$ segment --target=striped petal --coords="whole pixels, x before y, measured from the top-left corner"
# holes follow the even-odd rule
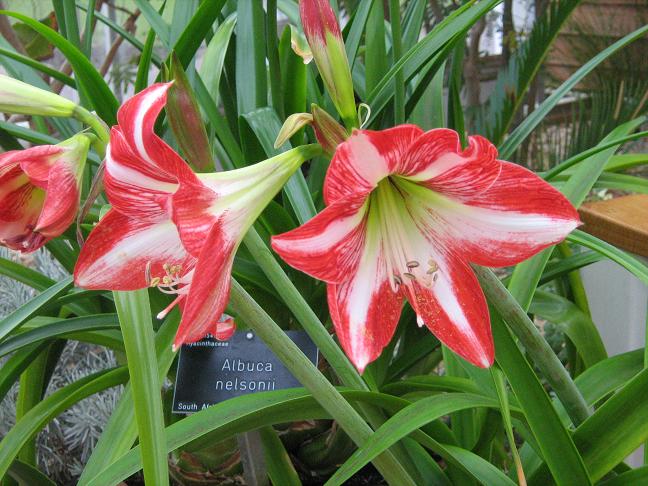
[[[435,129],[427,132],[421,136],[410,146],[399,165],[397,172],[410,180],[418,182],[435,191],[445,195],[462,198],[471,197],[488,189],[498,177],[500,169],[500,163],[496,160],[497,150],[488,140],[479,136],[473,136],[469,138],[469,147],[463,150],[457,132],[447,129]]]
[[[165,275],[164,265],[179,265],[185,271],[193,267],[194,259],[188,255],[181,242],[175,226],[170,220],[155,222],[149,222],[131,219],[112,208],[93,230],[81,251],[74,272],[75,281],[78,286],[88,289],[129,290],[144,288],[149,285],[148,275],[153,277]]]
[[[172,83],[156,83],[127,100],[118,111],[118,122],[119,128],[132,150],[139,158],[167,174],[175,174],[179,171],[191,171],[187,165],[174,150],[155,134],[154,128],[155,122],[167,99],[167,92]]]
[[[174,342],[174,347],[178,348],[183,344],[197,341],[218,329],[217,323],[220,319],[229,300],[231,273],[235,248],[235,243],[225,237],[220,227],[214,226],[208,234],[197,262],[186,300],[183,304],[182,318]]]
[[[403,298],[402,292],[395,292],[392,288],[380,239],[380,232],[378,226],[370,222],[367,227],[366,242],[356,272],[352,274],[348,280],[340,284],[327,284],[330,314],[341,346],[359,371],[363,372],[367,364],[375,360],[392,338],[401,313]]]
[[[272,247],[288,264],[318,279],[331,283],[339,283],[347,279],[356,270],[362,251],[365,237],[367,204],[363,201],[346,198],[330,205],[305,224],[289,232],[272,237]]]
[[[114,209],[129,217],[154,221],[166,217],[169,196],[174,193],[178,186],[177,179],[174,174],[163,171],[157,166],[144,160],[132,149],[120,128],[113,128],[111,132],[111,140],[107,151],[104,180],[105,187],[108,198]]]
[[[476,366],[485,367],[492,365],[494,358],[494,347],[490,327],[489,313],[485,298],[474,274],[467,264],[449,252],[434,252],[432,244],[426,248],[428,254],[433,253],[436,271],[428,285],[421,279],[412,280],[403,286],[407,298],[416,314],[419,325],[426,325],[435,336],[456,353]]]
[[[19,151],[14,152],[16,158],[20,160],[20,165],[22,169],[29,177],[33,184],[41,188],[46,189],[48,185],[49,172],[56,162],[66,149],[55,145],[42,145]]]
[[[24,184],[20,190],[14,191],[13,197],[9,199],[5,198],[2,202],[4,216],[0,216],[0,244],[17,251],[30,252],[37,250],[45,244],[48,239],[40,233],[34,232],[45,198],[45,191],[30,184]]]
[[[60,235],[71,225],[76,216],[79,206],[80,193],[76,174],[73,172],[68,164],[55,164],[50,170],[45,200],[44,205],[36,226],[36,230],[48,238],[52,238]]]
[[[366,195],[375,188],[378,182],[398,168],[401,159],[410,146],[424,131],[413,125],[401,125],[384,131],[357,130],[343,143],[339,145],[329,167],[324,184],[324,199],[327,205],[347,196],[359,196]]]
[[[577,211],[561,193],[527,169],[508,162],[501,162],[501,173],[497,180],[486,192],[462,202],[451,198],[437,197],[433,206],[429,208],[432,217],[438,219],[437,227],[443,227],[447,245],[452,246],[466,260],[482,265],[496,267],[517,264],[545,248],[563,240],[580,222]]]

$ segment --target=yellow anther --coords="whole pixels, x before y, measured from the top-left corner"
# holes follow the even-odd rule
[[[149,285],[151,287],[155,287],[159,284],[160,280],[160,278],[159,277],[155,277],[150,280]]]
[[[172,282],[172,279],[168,276],[164,276],[162,279],[163,284],[168,285]]]
[[[418,267],[419,266],[419,262],[415,261],[408,261],[406,265],[409,269]]]

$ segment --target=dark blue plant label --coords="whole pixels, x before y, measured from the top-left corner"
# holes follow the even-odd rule
[[[177,413],[193,413],[225,400],[245,394],[298,387],[302,386],[299,382],[264,343],[251,331],[237,331],[229,341],[218,341],[210,335],[198,342],[181,346],[174,392],[172,412]],[[318,349],[304,331],[286,331],[287,335],[313,363],[317,365]]]

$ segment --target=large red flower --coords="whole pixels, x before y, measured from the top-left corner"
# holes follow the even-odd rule
[[[22,252],[32,252],[43,246],[49,240],[63,233],[75,219],[79,205],[80,192],[79,186],[91,140],[86,134],[79,134],[57,145],[43,145],[24,150],[11,151],[0,155],[0,244]]]
[[[457,133],[446,128],[424,132],[414,125],[403,125],[383,131],[356,130],[336,151],[327,174],[324,187],[325,209],[306,224],[290,232],[273,237],[272,246],[290,265],[327,283],[330,313],[341,344],[359,371],[378,357],[393,336],[405,298],[416,312],[419,325],[425,325],[444,343],[458,354],[477,366],[486,367],[492,365],[494,354],[487,303],[469,263],[496,267],[516,264],[548,246],[560,241],[579,224],[577,212],[559,192],[531,172],[515,164],[498,160],[496,148],[483,137],[470,137],[469,148],[462,150]]]
[[[229,298],[231,271],[235,252],[249,227],[294,172],[316,150],[312,146],[300,147],[254,165],[227,172],[207,174],[194,174],[182,158],[154,133],[155,120],[166,102],[166,95],[170,84],[155,84],[128,100],[118,111],[118,125],[112,129],[106,160],[104,181],[107,195],[112,207],[91,233],[80,254],[75,270],[75,282],[81,287],[90,289],[131,290],[154,286],[164,292],[176,295],[176,299],[160,317],[178,303],[182,309],[182,318],[173,346],[199,340],[209,333],[221,339],[229,337],[234,331],[232,318],[221,319]]]

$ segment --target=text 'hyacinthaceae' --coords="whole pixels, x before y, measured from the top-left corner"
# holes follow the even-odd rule
[[[73,102],[63,97],[49,91],[38,88],[5,75],[0,75],[0,112],[19,114],[49,116],[68,117],[73,115],[77,105]]]
[[[495,267],[513,265],[560,241],[579,224],[578,214],[569,201],[550,185],[525,168],[498,159],[495,147],[483,137],[470,137],[468,149],[463,150],[457,133],[446,128],[424,132],[412,124],[380,131],[357,130],[337,149],[327,173],[324,185],[325,210],[294,231],[273,237],[272,246],[288,264],[327,283],[329,309],[341,345],[360,372],[379,356],[394,334],[404,301],[408,301],[416,314],[419,325],[425,325],[447,346],[474,365],[487,368],[493,363],[494,353],[488,309],[483,293],[469,263]]]
[[[300,12],[303,28],[314,59],[327,90],[340,115],[348,128],[356,126],[357,114],[351,73],[339,25],[335,14],[330,5],[328,0],[300,0]]]
[[[235,328],[231,318],[221,319],[229,299],[231,271],[235,253],[246,232],[266,206],[303,162],[321,151],[317,146],[300,147],[254,165],[226,172],[194,174],[186,162],[154,132],[155,120],[166,103],[170,83],[155,84],[128,100],[118,111],[118,125],[113,127],[106,159],[104,183],[108,199],[112,207],[93,230],[82,249],[74,272],[76,285],[87,289],[128,290],[156,287],[161,291],[176,296],[170,306],[157,317],[162,317],[177,304],[182,309],[182,319],[174,341],[175,349],[184,343],[195,342],[210,333],[220,340],[231,336]]]
[[[79,207],[80,193],[80,183],[90,145],[95,137],[89,134],[79,134],[57,145],[45,145],[23,150],[10,151],[0,155],[0,244],[22,252],[32,252],[43,246],[49,240],[62,234],[74,220]]]

